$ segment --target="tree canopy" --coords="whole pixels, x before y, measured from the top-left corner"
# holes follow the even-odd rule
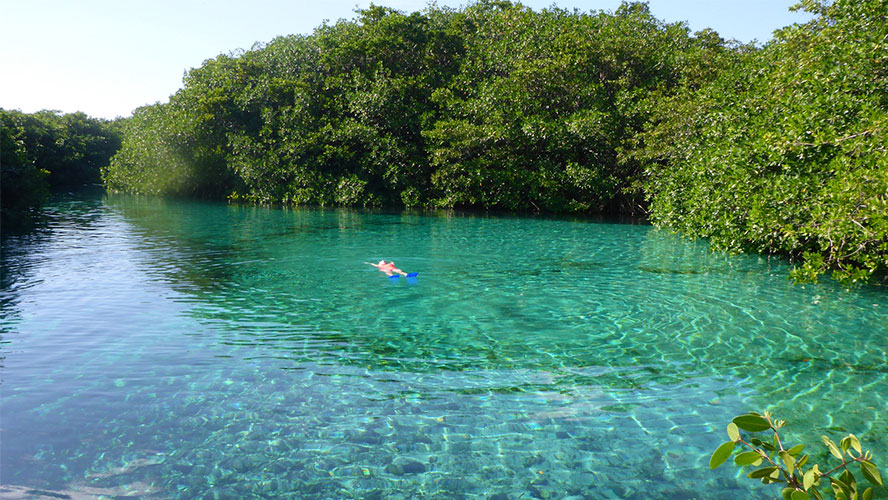
[[[709,32],[695,38],[683,24],[666,24],[654,18],[645,4],[626,4],[613,13],[583,13],[552,8],[538,12],[511,2],[482,1],[461,10],[432,8],[412,15],[373,5],[355,19],[322,26],[309,36],[285,36],[241,54],[221,55],[187,74],[184,87],[166,103],[139,109],[127,125],[124,146],[104,176],[111,188],[141,192],[223,196],[265,203],[376,206],[385,205],[591,212],[638,212],[643,199],[634,183],[640,170],[638,160],[620,153],[643,128],[652,108],[651,94],[664,94],[700,78],[708,58],[731,51]]]

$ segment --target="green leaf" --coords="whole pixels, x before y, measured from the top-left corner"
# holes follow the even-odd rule
[[[805,490],[808,490],[814,483],[816,479],[816,475],[813,468],[804,473],[803,480],[803,486]]]
[[[767,477],[773,472],[778,470],[778,467],[770,466],[759,469],[750,472],[747,476],[752,479]]]
[[[735,442],[739,441],[740,437],[739,431],[737,425],[732,422],[727,425],[727,432],[729,437],[731,441]]]
[[[830,440],[827,436],[823,435],[821,439],[828,448],[831,454],[835,457],[841,460],[843,459],[841,451],[839,449],[832,440]]]
[[[803,455],[802,457],[797,460],[797,462],[796,466],[799,468],[803,467],[807,463],[809,459],[809,455]]]
[[[870,487],[864,491],[862,495],[861,500],[872,500],[874,495],[873,489]]]
[[[802,491],[796,490],[791,495],[791,500],[810,500],[810,496],[806,493]]]
[[[862,454],[862,449],[861,444],[858,438],[853,434],[848,434],[848,438],[850,441],[851,447],[860,454]]]
[[[791,496],[794,491],[796,491],[792,488],[787,487],[782,489],[781,494],[784,499],[785,500],[791,500]]]
[[[860,462],[861,471],[866,479],[871,483],[880,486],[884,485],[883,484],[880,472],[875,465],[870,462],[866,461]]]
[[[724,442],[715,450],[710,459],[709,465],[711,469],[715,469],[724,463],[733,451],[736,443],[732,441]]]
[[[839,477],[839,480],[844,484],[848,485],[851,492],[856,492],[857,488],[856,484],[856,480],[850,470],[845,469]]]
[[[782,460],[786,466],[788,475],[792,476],[794,472],[796,462],[794,457],[787,452],[783,451],[779,453]]]
[[[833,478],[829,478],[832,487],[837,497],[838,497],[840,493],[846,498],[850,498],[851,495],[849,486],[842,482]]]
[[[779,468],[775,468],[767,478],[763,478],[763,483],[767,479],[767,483],[786,482],[781,476],[781,472],[785,472]]]
[[[760,454],[754,451],[748,451],[737,454],[734,459],[734,463],[739,466],[743,466],[752,465],[757,466],[762,463],[762,458]]]
[[[787,450],[789,454],[795,457],[797,457],[801,452],[804,448],[804,444],[800,444],[798,445],[793,447],[788,450]]]
[[[850,438],[846,436],[846,437],[841,439],[839,445],[844,452],[846,452],[850,449],[851,445],[851,443]]]
[[[750,413],[751,414],[742,415],[734,418],[732,422],[738,427],[749,432],[759,432],[767,430],[771,428],[771,426],[767,419],[759,415]]]

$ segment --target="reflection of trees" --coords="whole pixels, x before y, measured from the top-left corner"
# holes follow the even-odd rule
[[[235,266],[224,265],[268,257],[268,249],[291,242],[294,237],[318,236],[331,231],[342,231],[367,227],[402,224],[400,220],[372,221],[359,212],[344,209],[321,211],[298,209],[269,209],[264,207],[196,202],[162,198],[113,195],[108,197],[108,203],[136,228],[152,258],[162,259],[168,266],[161,267],[168,277],[194,286],[193,291],[216,291],[238,277]],[[398,215],[393,215],[388,219],[396,219]]]
[[[56,239],[64,237],[70,229],[92,231],[100,225],[104,215],[101,209],[102,205],[95,191],[86,190],[74,194],[57,195],[54,201],[35,217],[27,227],[17,227],[14,232],[5,227],[0,232],[0,300],[0,335],[14,330],[14,325],[20,315],[17,305],[21,298],[19,291],[22,287],[29,287],[35,270],[46,258],[46,247]]]
[[[45,231],[35,231],[24,235],[6,236],[0,239],[0,335],[15,331],[13,326],[20,314],[16,304],[21,300],[17,290],[31,279],[34,264],[33,259],[38,255],[40,245],[47,239],[48,235]]]
[[[110,207],[122,215],[139,237],[138,246],[150,260],[146,265],[147,271],[170,283],[179,291],[190,293],[209,291],[231,280],[231,275],[225,267],[209,265],[208,256],[237,251],[231,246],[223,246],[215,242],[231,240],[229,235],[236,230],[222,220],[225,205],[205,205],[181,200],[119,195],[109,195],[106,200]],[[212,226],[215,236],[209,235],[206,216],[223,222]]]

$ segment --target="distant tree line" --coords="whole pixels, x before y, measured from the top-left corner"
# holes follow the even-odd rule
[[[460,10],[433,6],[412,15],[373,5],[354,19],[320,26],[312,34],[281,37],[242,53],[218,56],[186,74],[183,88],[166,102],[140,108],[121,124],[124,144],[101,175],[109,189],[139,193],[168,194],[264,203],[342,206],[464,207],[503,210],[646,215],[655,223],[689,235],[709,238],[716,249],[783,254],[797,261],[796,276],[810,280],[828,270],[847,281],[883,280],[888,269],[888,120],[888,0],[802,0],[800,7],[814,14],[811,22],[784,28],[764,47],[725,41],[710,29],[692,34],[685,24],[658,21],[644,3],[624,3],[616,11],[587,13],[551,8],[537,12],[509,1],[482,0]]]
[[[0,204],[4,223],[38,207],[54,191],[70,190],[85,185],[101,183],[101,167],[107,167],[112,156],[120,149],[122,137],[113,122],[89,117],[83,113],[61,114],[54,111],[43,111],[30,114],[15,110],[0,109]]]

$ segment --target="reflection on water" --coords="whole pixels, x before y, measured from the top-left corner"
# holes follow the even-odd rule
[[[704,242],[690,242],[646,226],[583,220],[434,214],[270,209],[114,196],[103,199],[62,200],[52,206],[47,226],[29,235],[4,238],[0,329],[3,496],[49,495],[178,498],[215,497],[382,498],[747,498],[755,486],[725,470],[708,471],[708,454],[724,437],[724,425],[736,413],[769,407],[790,421],[790,436],[849,431],[864,436],[864,446],[885,455],[888,338],[885,291],[864,288],[848,291],[831,284],[796,286],[788,282],[783,261],[709,253]],[[418,280],[389,280],[364,261],[393,258],[403,270],[420,272]]]

